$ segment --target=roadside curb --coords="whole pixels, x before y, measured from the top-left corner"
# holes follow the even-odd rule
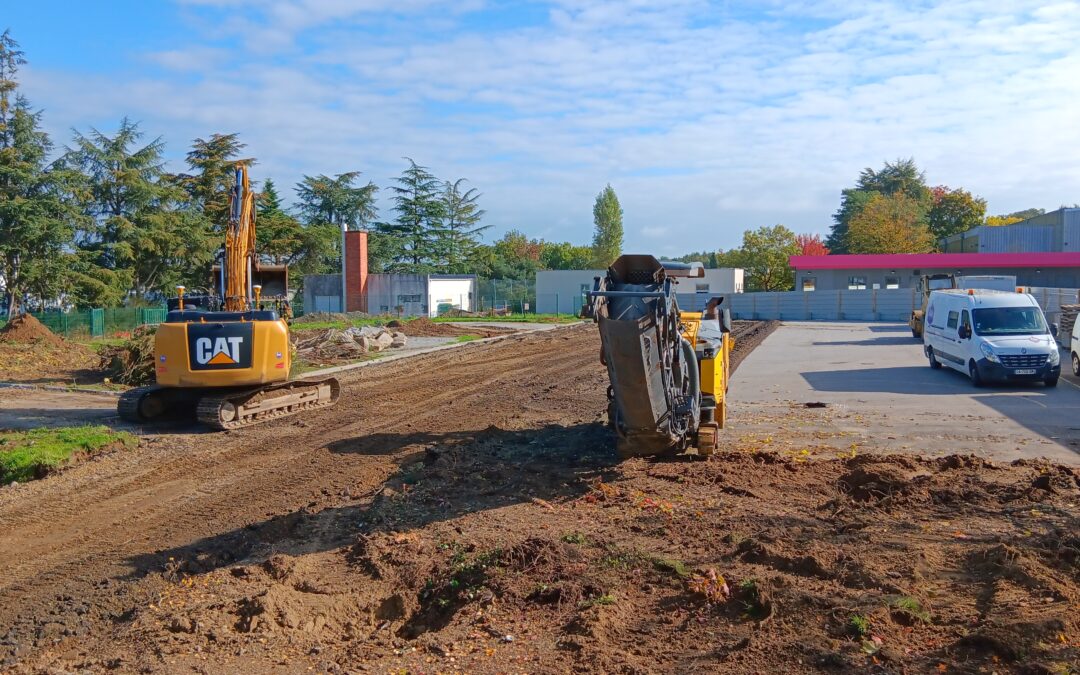
[[[301,380],[313,377],[320,377],[361,368],[370,367],[405,359],[455,349],[492,343],[513,338],[521,338],[536,333],[540,333],[582,325],[585,321],[566,324],[554,324],[549,327],[526,330],[485,338],[436,346],[403,354],[396,354],[365,361],[313,371],[306,372],[296,378]]]

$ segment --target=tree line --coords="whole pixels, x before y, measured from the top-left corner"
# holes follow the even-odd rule
[[[196,290],[210,285],[210,269],[222,248],[236,163],[256,164],[237,133],[222,133],[194,140],[185,156],[186,172],[167,171],[162,137],[148,139],[138,123],[124,117],[114,133],[74,130],[70,144],[58,149],[42,127],[42,116],[18,90],[17,70],[27,62],[8,30],[0,36],[0,283],[9,315],[25,304],[38,309],[50,302],[84,307],[157,302],[180,284]],[[372,272],[439,273],[474,273],[484,277],[524,279],[539,269],[576,269],[608,265],[622,250],[622,210],[610,185],[598,195],[594,212],[596,231],[593,246],[530,239],[515,229],[489,245],[480,238],[491,226],[484,223],[479,191],[464,179],[442,180],[425,167],[406,157],[407,166],[387,187],[392,208],[382,221],[376,203],[380,188],[357,171],[332,175],[305,176],[294,186],[294,206],[286,208],[279,187],[268,177],[257,189],[257,250],[263,262],[289,265],[295,279],[311,273],[340,272],[342,230],[369,230],[369,267]]]

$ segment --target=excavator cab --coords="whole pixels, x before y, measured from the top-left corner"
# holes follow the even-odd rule
[[[705,273],[700,263],[662,262],[650,255],[625,255],[618,258],[603,277],[596,277],[584,314],[597,322],[602,341],[601,360],[609,370],[608,411],[609,423],[617,435],[617,451],[624,457],[683,452],[708,456],[716,450],[719,430],[726,421],[726,394],[732,338],[730,334],[730,315],[717,309],[723,298],[713,300],[703,313],[680,312],[675,291],[679,278],[701,278]]]

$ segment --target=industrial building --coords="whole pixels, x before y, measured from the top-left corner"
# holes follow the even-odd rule
[[[1080,207],[1060,209],[1009,225],[1001,226],[979,226],[947,238],[940,242],[940,249],[946,253],[1025,253],[1048,252],[1080,252]]]
[[[960,275],[1010,275],[1016,277],[1018,285],[1026,286],[1060,288],[1080,288],[1080,250],[1066,252],[898,254],[803,256],[791,256],[788,261],[795,273],[795,290],[805,291],[866,290],[915,288],[921,275],[948,273]]]
[[[605,270],[560,270],[538,271],[536,277],[536,312],[541,313],[568,313],[575,314],[579,312],[587,292],[592,290],[595,278],[604,276]],[[694,279],[682,279],[677,291],[678,302],[683,309],[700,310],[709,297],[743,292],[743,270],[734,268],[706,269],[704,278]]]
[[[375,314],[399,314],[403,316],[436,316],[451,309],[473,311],[477,294],[477,275],[421,274],[369,274],[367,266],[367,233],[362,231],[345,232],[345,285],[340,274],[308,275],[304,277],[304,312],[341,312],[343,303],[348,311],[357,311]],[[346,301],[342,303],[343,291]]]

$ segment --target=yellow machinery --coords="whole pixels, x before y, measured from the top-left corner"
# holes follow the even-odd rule
[[[732,344],[730,312],[718,310],[723,298],[713,298],[702,313],[680,312],[674,290],[679,278],[700,278],[705,274],[701,265],[658,261],[653,255],[623,255],[613,263],[604,277],[597,277],[583,314],[596,320],[601,334],[601,362],[607,366],[610,381],[608,413],[609,423],[617,435],[617,451],[624,457],[683,452],[707,456],[717,450],[718,432],[726,424],[726,397]]]
[[[922,299],[920,309],[913,310],[909,320],[909,325],[913,338],[922,339],[923,334],[924,318],[931,290],[954,289],[958,287],[956,275],[946,273],[940,273],[931,275],[922,275],[919,280],[917,290]]]
[[[156,385],[125,391],[118,403],[118,412],[125,421],[146,422],[166,415],[193,411],[199,421],[217,430],[234,429],[336,403],[340,389],[336,379],[289,381],[291,358],[288,324],[274,311],[260,309],[259,286],[252,285],[252,270],[256,261],[254,193],[251,193],[246,164],[236,166],[236,180],[230,199],[230,218],[226,232],[221,285],[224,311],[207,311],[198,307],[184,308],[183,287],[179,287],[178,309],[168,312],[166,321],[158,327],[155,343]]]

